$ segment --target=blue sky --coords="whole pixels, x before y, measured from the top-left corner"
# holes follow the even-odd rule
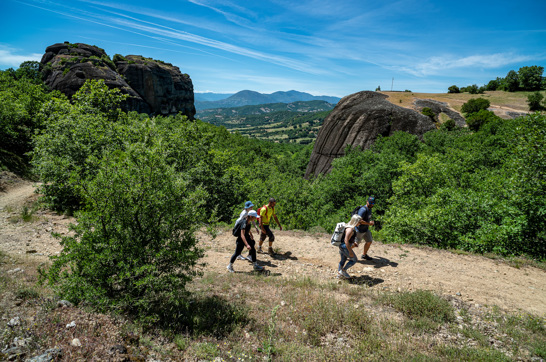
[[[15,68],[24,60],[40,60],[47,46],[65,41],[92,44],[103,48],[110,56],[136,54],[172,63],[191,76],[195,92],[233,93],[246,89],[267,93],[278,91],[298,90],[317,95],[343,96],[363,90],[389,89],[437,93],[446,92],[450,85],[464,86],[475,83],[481,85],[499,76],[504,77],[509,70],[532,65],[546,66],[546,0],[497,1],[483,0],[436,1],[414,0],[386,1],[350,0],[251,0],[181,0],[129,1],[73,0],[69,1],[29,0],[0,0],[0,69]]]

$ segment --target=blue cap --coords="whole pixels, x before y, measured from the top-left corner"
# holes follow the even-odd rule
[[[254,205],[251,201],[247,201],[246,203],[245,201],[245,208],[255,207],[254,206]]]
[[[369,204],[374,204],[375,202],[375,198],[372,196],[370,196],[367,201],[368,201]]]

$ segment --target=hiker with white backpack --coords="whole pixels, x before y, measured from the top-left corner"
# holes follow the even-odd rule
[[[357,214],[353,214],[348,224],[345,224],[342,238],[339,243],[339,251],[341,259],[338,265],[338,276],[341,278],[352,278],[347,272],[347,269],[351,268],[358,260],[356,253],[353,249],[359,246],[356,239],[357,235],[357,227],[364,224],[364,220]],[[332,245],[338,245],[333,241],[332,239]]]
[[[247,217],[237,221],[232,232],[233,236],[237,236],[235,253],[233,254],[227,267],[228,271],[234,273],[233,264],[246,246],[249,251],[249,255],[253,264],[254,271],[263,271],[264,267],[258,265],[256,256],[255,241],[251,229],[251,222],[256,221],[259,217],[256,211],[252,210],[248,212]]]

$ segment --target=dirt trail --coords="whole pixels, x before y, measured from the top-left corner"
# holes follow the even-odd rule
[[[515,268],[501,262],[474,255],[460,255],[440,250],[375,242],[369,251],[374,261],[359,261],[349,272],[354,278],[349,282],[359,284],[364,288],[398,291],[425,289],[445,295],[451,295],[468,303],[484,305],[496,305],[504,310],[528,312],[546,317],[546,272],[532,267]],[[60,251],[58,240],[51,237],[51,232],[66,234],[72,218],[43,211],[34,222],[14,222],[23,205],[36,197],[33,193],[34,187],[31,183],[22,182],[0,191],[0,250],[15,255],[44,260]],[[329,244],[329,235],[275,230],[276,238],[274,247],[278,253],[274,258],[266,254],[258,254],[258,259],[270,272],[272,277],[293,278],[308,276],[324,282],[336,280],[339,257],[337,249]],[[202,246],[206,248],[204,272],[227,273],[226,267],[235,245],[234,239],[227,230],[214,239],[204,234],[199,235]],[[252,268],[250,262],[238,260],[234,265],[236,272],[251,272]]]

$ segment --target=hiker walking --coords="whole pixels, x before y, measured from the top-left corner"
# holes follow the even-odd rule
[[[251,222],[256,220],[259,217],[256,211],[250,210],[248,213],[247,217],[240,220],[235,224],[235,228],[237,231],[236,249],[230,260],[230,262],[227,268],[228,271],[234,273],[233,264],[244,248],[248,249],[251,260],[254,264],[253,268],[257,271],[261,271],[265,268],[257,264],[255,242],[251,229]]]
[[[236,223],[245,218],[248,216],[249,211],[251,211],[254,206],[254,204],[250,201],[246,201],[248,202],[245,202],[244,208],[241,212],[239,217],[236,221]],[[241,254],[236,258],[239,260],[245,260],[252,261],[250,254],[245,257]],[[257,225],[255,220],[251,222],[255,229],[258,235],[259,235],[260,231]]]
[[[353,214],[349,223],[345,227],[343,242],[339,246],[339,251],[341,258],[338,267],[338,276],[341,278],[350,278],[351,276],[347,273],[347,269],[353,266],[358,260],[355,251],[352,249],[358,247],[357,234],[356,228],[364,222],[358,214]]]
[[[374,225],[374,221],[371,218],[372,209],[375,202],[375,198],[371,195],[367,200],[366,205],[361,207],[356,214],[361,217],[363,222],[358,226],[356,228],[357,235],[356,236],[357,242],[361,242],[363,238],[365,242],[363,253],[361,258],[365,260],[374,260],[368,255],[368,251],[371,245],[373,240],[371,232],[368,227]]]
[[[261,232],[260,236],[258,252],[262,252],[262,244],[268,236],[269,245],[268,252],[272,256],[274,253],[272,246],[275,239],[274,235],[270,228],[270,222],[272,217],[275,220],[279,227],[282,232],[282,227],[276,215],[274,208],[276,204],[276,200],[274,198],[270,198],[268,204],[263,206],[260,211],[260,216],[259,221]]]

